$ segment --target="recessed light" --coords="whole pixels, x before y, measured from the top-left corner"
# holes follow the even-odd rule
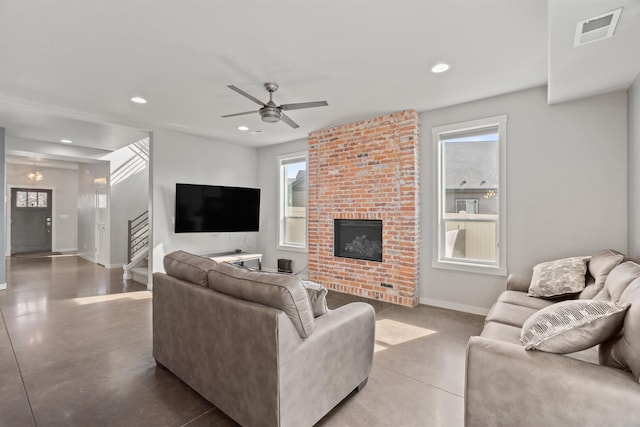
[[[255,130],[250,132],[249,133],[249,134],[254,135],[259,134],[264,132],[261,130]]]
[[[133,97],[131,99],[132,102],[140,104],[146,104],[147,102],[147,100],[141,97],[137,96]]]
[[[441,73],[446,71],[450,69],[450,65],[445,63],[439,63],[437,64],[431,68],[431,71],[434,73]]]
[[[238,126],[237,130],[238,129],[240,131],[247,131],[250,129],[246,126]]]
[[[61,139],[60,142],[68,144],[72,143],[72,140],[68,139]]]

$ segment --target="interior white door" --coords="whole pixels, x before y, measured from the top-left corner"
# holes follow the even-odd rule
[[[107,225],[108,221],[108,200],[106,183],[96,183],[95,197],[96,227],[96,262],[104,266],[107,262],[108,244],[109,246]]]

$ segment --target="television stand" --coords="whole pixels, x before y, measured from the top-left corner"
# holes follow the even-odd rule
[[[225,262],[242,265],[243,267],[245,262],[250,261],[258,261],[258,269],[261,270],[262,268],[262,254],[253,253],[237,252],[233,251],[231,252],[227,252],[204,255],[204,256],[213,260],[217,262]]]

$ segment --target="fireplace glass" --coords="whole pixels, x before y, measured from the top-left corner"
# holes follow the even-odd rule
[[[347,258],[367,260],[382,262],[383,243],[382,238],[382,220],[360,220],[334,219],[334,256]]]

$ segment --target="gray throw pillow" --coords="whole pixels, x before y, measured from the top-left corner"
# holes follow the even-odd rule
[[[535,297],[553,297],[566,294],[571,294],[581,292],[585,286],[585,276],[587,269],[587,263],[590,257],[583,256],[581,257],[571,257],[548,262],[540,263],[533,268],[533,274],[528,294]]]
[[[326,301],[327,289],[322,285],[315,282],[303,280],[303,284],[307,292],[314,315],[314,317],[318,317],[326,313],[328,309]]]
[[[629,304],[622,304],[601,300],[575,300],[560,302],[539,310],[526,320],[522,328],[520,340],[526,350],[539,350],[554,353],[566,354],[583,350],[611,339],[621,330]]]

